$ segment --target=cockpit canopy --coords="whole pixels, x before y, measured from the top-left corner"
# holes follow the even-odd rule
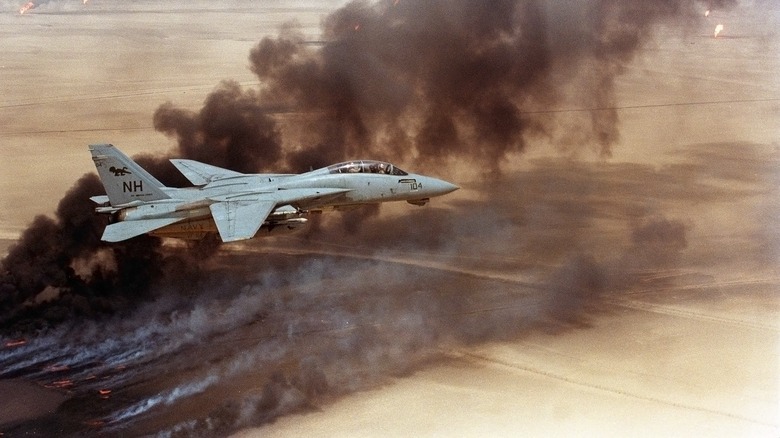
[[[400,169],[389,163],[379,161],[367,160],[356,160],[332,165],[327,167],[330,173],[364,173],[385,174],[401,176],[409,175],[408,173]]]

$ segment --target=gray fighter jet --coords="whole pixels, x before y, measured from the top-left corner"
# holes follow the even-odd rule
[[[223,243],[253,238],[261,229],[270,234],[289,232],[306,224],[308,215],[330,209],[346,209],[361,205],[392,201],[406,201],[415,205],[425,205],[431,197],[440,196],[458,189],[456,185],[431,177],[408,173],[387,162],[364,160],[349,161],[301,174],[245,174],[186,159],[170,160],[195,187],[168,188],[111,144],[89,145],[92,157],[107,194],[90,198],[98,205],[96,212],[110,215],[111,222],[104,230],[102,241],[117,242],[145,234],[186,239],[200,239],[209,234],[218,233]]]

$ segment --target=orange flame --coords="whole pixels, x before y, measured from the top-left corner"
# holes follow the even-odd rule
[[[70,369],[69,366],[61,364],[51,364],[44,367],[44,371],[49,372],[57,372],[66,371]]]
[[[68,379],[63,379],[65,380],[60,380],[52,382],[50,385],[45,385],[45,387],[49,388],[66,389],[72,387],[74,384],[72,380]]]
[[[25,13],[36,6],[32,1],[27,2],[27,3],[20,7],[19,12],[20,15]]]
[[[714,38],[717,38],[719,34],[720,33],[721,33],[724,27],[723,24],[719,24],[715,27],[714,34]]]
[[[97,428],[101,428],[105,425],[105,421],[98,419],[93,419],[95,420],[90,420],[85,422],[84,424],[90,427]]]
[[[704,14],[705,17],[708,17],[710,14],[710,10],[706,10]],[[86,0],[85,1],[86,3]]]
[[[18,340],[13,340],[6,342],[5,347],[7,347],[7,348],[20,346],[26,344],[26,340],[24,339],[16,339]]]

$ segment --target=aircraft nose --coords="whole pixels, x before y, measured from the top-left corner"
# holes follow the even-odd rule
[[[431,192],[431,196],[439,196],[447,194],[459,189],[460,187],[446,181],[433,178],[432,177],[428,184],[427,189]]]

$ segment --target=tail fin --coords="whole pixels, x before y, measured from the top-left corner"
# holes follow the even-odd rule
[[[108,144],[89,145],[92,157],[111,204],[113,206],[125,204],[135,201],[148,201],[168,199],[168,195],[161,190],[163,184],[128,157],[112,145]]]

